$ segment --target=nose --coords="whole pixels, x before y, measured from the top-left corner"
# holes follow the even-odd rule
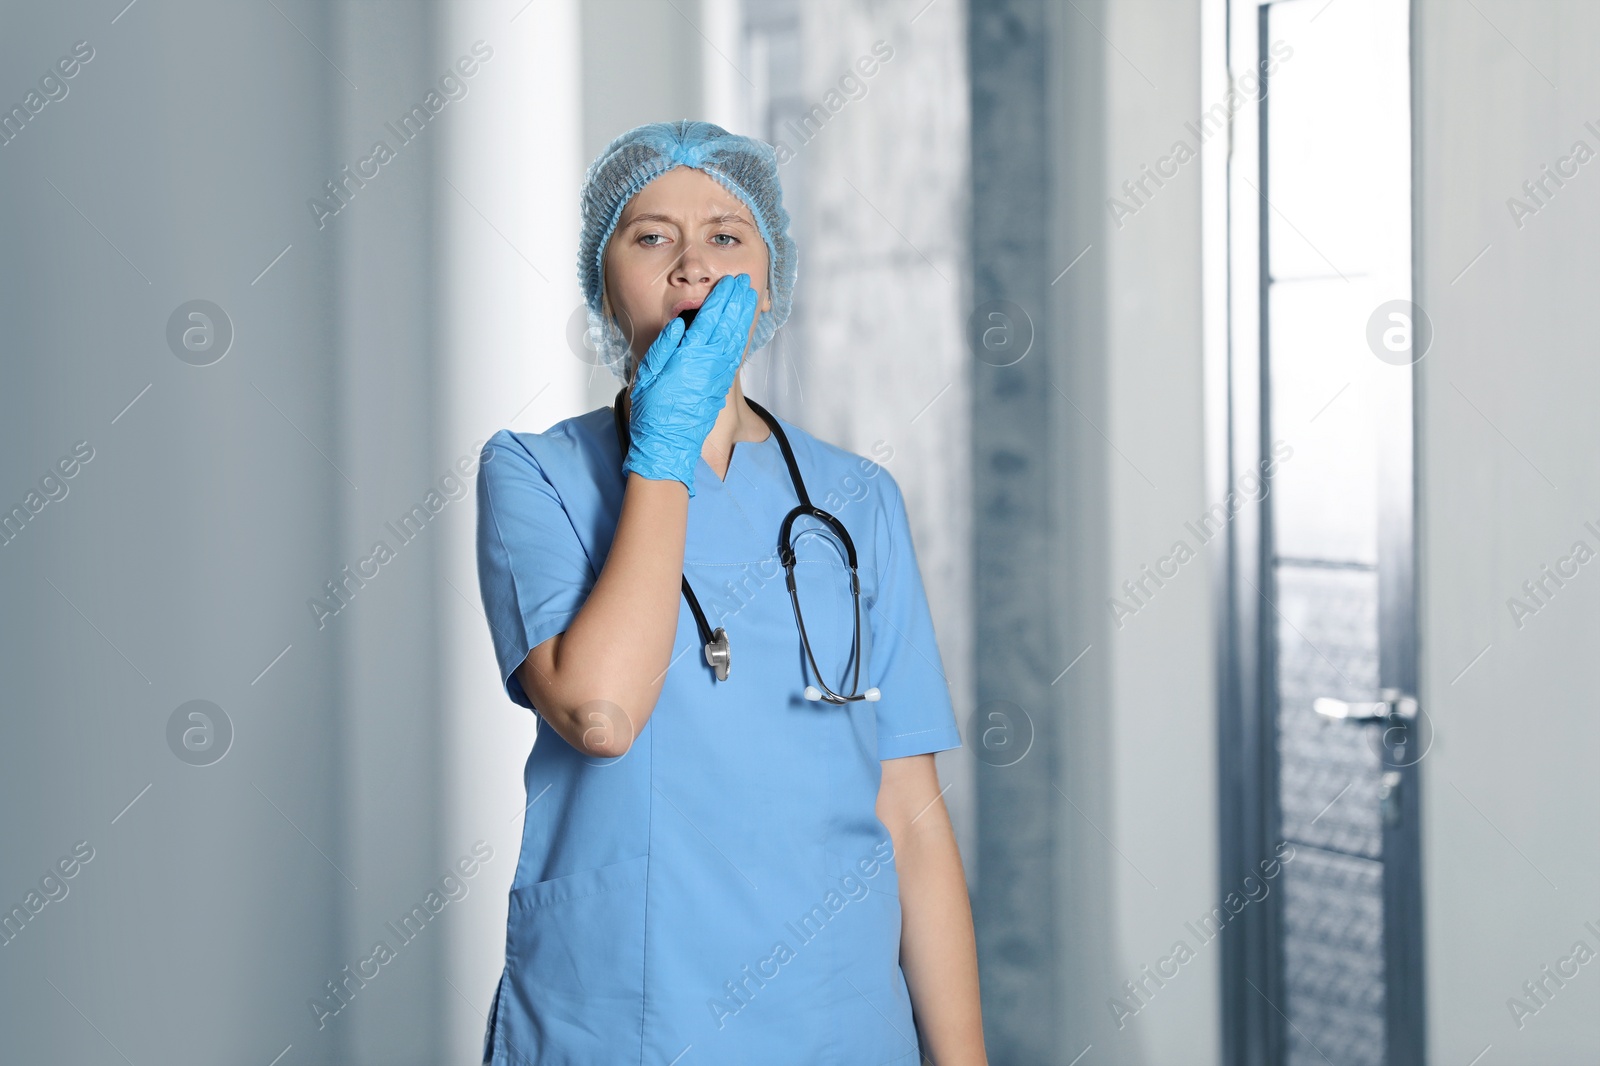
[[[683,253],[674,265],[671,272],[674,281],[690,285],[709,284],[717,280],[703,251],[696,245],[691,244]]]

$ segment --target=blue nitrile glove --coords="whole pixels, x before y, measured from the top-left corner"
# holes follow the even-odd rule
[[[694,474],[705,440],[723,406],[743,356],[758,299],[747,274],[725,276],[716,283],[687,329],[681,316],[671,320],[646,352],[630,395],[630,449],[621,469],[625,477],[630,470],[652,480],[680,480],[694,496]]]

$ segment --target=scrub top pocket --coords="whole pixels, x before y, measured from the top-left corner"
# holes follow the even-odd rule
[[[585,1066],[609,1061],[619,1046],[638,1043],[641,1029],[644,997],[645,888],[648,854],[513,889],[510,894],[506,966],[518,979],[504,983],[489,1032],[493,1063],[550,1066]]]

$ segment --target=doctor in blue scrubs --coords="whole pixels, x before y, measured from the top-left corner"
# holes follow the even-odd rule
[[[498,1066],[900,1066],[985,1064],[973,930],[965,883],[932,755],[961,745],[900,489],[878,463],[822,441],[743,397],[738,368],[788,317],[797,265],[772,147],[705,122],[642,125],[614,140],[587,171],[579,270],[601,355],[623,384],[615,402],[534,433],[497,432],[484,447],[477,489],[480,588],[507,696],[538,714],[539,732],[526,766],[527,807],[521,852],[510,894],[505,966],[491,1006],[482,1061]]]

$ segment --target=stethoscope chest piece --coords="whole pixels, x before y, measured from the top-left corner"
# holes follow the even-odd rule
[[[713,669],[718,680],[727,681],[731,667],[731,653],[729,640],[724,628],[719,626],[712,632],[712,640],[704,646],[704,653],[707,664]]]

